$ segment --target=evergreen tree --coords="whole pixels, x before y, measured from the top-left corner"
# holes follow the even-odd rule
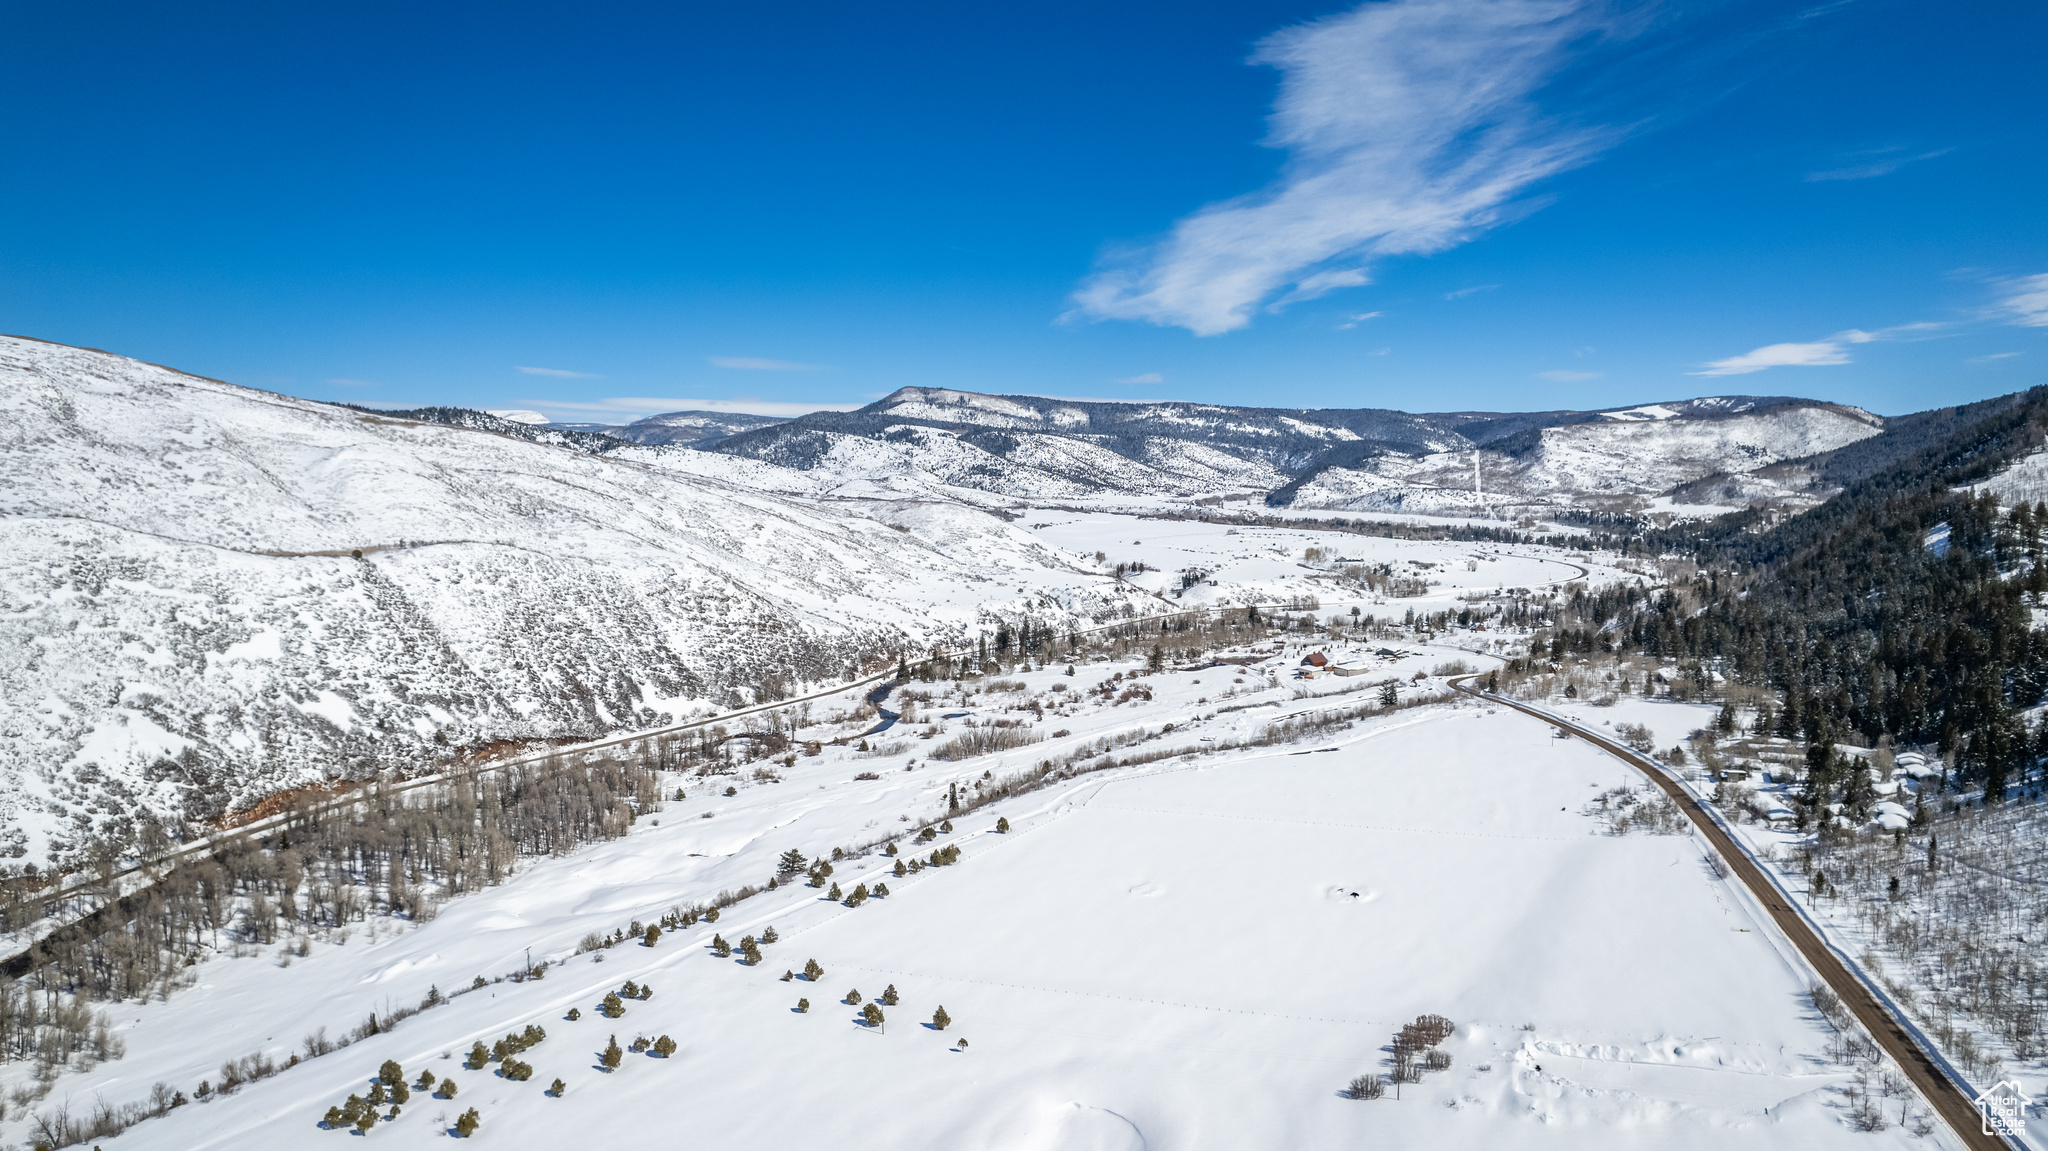
[[[1010,824],[1006,817],[998,818],[995,830],[999,833],[1008,833],[1010,829]]]
[[[565,1094],[566,1087],[562,1079],[558,1077],[552,1082],[548,1093],[554,1097],[559,1098]]]
[[[480,1116],[476,1109],[472,1107],[465,1111],[457,1120],[456,1127],[457,1134],[461,1137],[466,1138],[472,1135],[480,1125]]]
[[[566,1016],[569,1021],[576,1021],[580,1019],[580,1008],[576,1008],[572,1007]]]
[[[823,968],[813,959],[807,959],[803,971],[807,981],[816,982],[822,978]]]
[[[1384,707],[1392,707],[1398,704],[1398,687],[1392,680],[1382,686],[1379,696],[1379,702]]]
[[[445,1100],[451,1100],[455,1097],[457,1090],[457,1083],[450,1077],[445,1077],[440,1080],[438,1093],[439,1097]]]
[[[851,990],[843,997],[842,1002],[851,1005],[858,1005],[862,999],[861,993],[856,988]]]
[[[906,874],[907,870],[904,860],[898,859],[895,864],[893,869],[893,873],[900,878]]]
[[[435,1086],[436,1076],[429,1070],[422,1070],[416,1084],[416,1090],[429,1091]]]
[[[409,1102],[410,1090],[402,1080],[391,1086],[391,1099],[394,1104],[402,1105]]]
[[[884,898],[889,895],[889,890],[886,883],[878,883],[872,893],[875,897]]]
[[[866,1025],[872,1028],[880,1028],[885,1021],[882,1009],[874,1003],[868,1003],[863,1009],[862,1015]]]
[[[624,1013],[623,1003],[616,992],[608,992],[601,1004],[601,1011],[607,1018],[616,1019],[622,1017]],[[729,955],[729,948],[725,953]]]
[[[761,944],[770,945],[779,942],[779,935],[774,927],[770,925],[764,931],[760,939]]]
[[[1938,836],[1930,833],[1926,859],[1926,866],[1930,875],[1935,874],[1938,868]]]
[[[643,939],[643,946],[651,948],[656,946],[662,934],[660,926],[650,925],[645,928]]]
[[[937,1030],[942,1031],[950,1026],[951,1020],[942,1005],[936,1009],[932,1019],[933,1025]]]
[[[1737,722],[1735,708],[1731,701],[1724,702],[1715,722],[1715,731],[1722,736],[1728,736],[1733,734],[1737,727]]]
[[[609,1040],[607,1047],[602,1054],[602,1065],[609,1070],[615,1070],[621,1065],[623,1053],[616,1041],[616,1036],[612,1035]]]
[[[715,955],[721,958],[728,958],[731,954],[731,945],[722,939],[722,935],[715,933],[711,946]]]
[[[388,1098],[384,1085],[380,1080],[372,1083],[371,1091],[367,1097],[367,1103],[374,1107],[383,1105]]]
[[[488,1064],[490,1053],[478,1039],[473,1045],[465,1064],[469,1069],[476,1070],[484,1068]]]
[[[677,1049],[676,1041],[664,1034],[656,1039],[653,1049],[657,1055],[663,1058],[667,1058],[673,1055]]]
[[[836,882],[833,882],[827,894],[828,898],[835,901],[839,900],[843,898],[842,892]]]
[[[323,1126],[332,1129],[336,1129],[344,1125],[341,1108],[330,1105],[323,1120]]]
[[[750,966],[759,964],[763,959],[757,945],[751,936],[743,938],[741,950],[745,964]]]
[[[896,1006],[899,1001],[898,993],[893,984],[889,984],[886,988],[881,997],[881,1002],[888,1006]]]
[[[796,1010],[800,1013],[808,1013],[810,1006],[807,998],[800,998]]]
[[[385,1060],[380,1067],[378,1078],[383,1084],[395,1086],[402,1082],[404,1078],[401,1066],[395,1060]]]
[[[804,854],[800,849],[792,848],[782,853],[779,859],[777,868],[778,874],[793,874],[804,871],[806,867],[806,859]]]
[[[356,1128],[365,1135],[377,1124],[377,1113],[373,1110],[364,1110],[355,1121]]]
[[[940,824],[940,832],[946,834],[951,834],[954,829],[949,819]]]

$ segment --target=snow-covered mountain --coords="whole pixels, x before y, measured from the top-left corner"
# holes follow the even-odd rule
[[[0,856],[32,860],[74,852],[95,837],[128,838],[138,819],[207,816],[287,787],[384,770],[408,771],[497,741],[586,736],[845,677],[903,645],[964,636],[984,605],[1025,590],[1044,617],[1100,616],[1141,594],[1075,567],[1021,531],[958,502],[788,499],[760,474],[721,478],[648,458],[687,450],[631,447],[595,455],[582,442],[538,443],[500,429],[415,421],[246,389],[98,352],[0,337],[0,825]],[[687,453],[735,473],[776,471],[750,461]]]
[[[1736,506],[1778,494],[1754,484],[1737,484],[1734,478],[1788,461],[1831,451],[1879,434],[1885,421],[1859,408],[1814,403],[1732,412],[1712,404],[1696,415],[1672,405],[1652,405],[1609,414],[1596,421],[1533,429],[1475,450],[1414,455],[1390,452],[1362,461],[1358,467],[1325,469],[1296,489],[1296,506],[1432,513],[1471,513],[1487,507],[1557,508],[1576,507],[1637,513],[1649,505],[1649,498],[1715,475],[1726,479],[1719,489],[1687,496],[1709,507]]]
[[[1885,421],[1857,408],[1782,397],[1713,397],[1602,411],[1408,413],[1373,409],[1260,409],[1186,403],[1105,403],[906,387],[855,413],[821,413],[730,437],[714,450],[819,475],[825,487],[891,475],[1029,500],[1097,495],[1187,496],[1256,495],[1298,507],[1467,514],[1486,508],[1641,510],[1649,498],[1711,475],[1738,475],[1878,435]]]

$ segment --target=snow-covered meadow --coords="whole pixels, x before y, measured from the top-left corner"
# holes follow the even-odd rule
[[[1204,741],[1246,732],[1239,704],[1273,702],[1272,717],[1319,704],[1257,667],[1217,666],[1146,676],[1150,701],[1066,707],[1064,742],[943,764],[915,739],[883,756],[838,746],[774,775],[679,777],[687,796],[643,817],[628,837],[535,865],[417,925],[377,915],[288,959],[280,948],[202,963],[197,985],[160,1002],[116,1005],[127,1057],[62,1077],[38,1107],[10,1111],[9,1135],[29,1136],[25,1112],[141,1099],[158,1080],[190,1094],[225,1061],[264,1051],[281,1062],[319,1028],[339,1037],[371,1013],[487,983],[343,1049],[95,1142],[111,1147],[238,1147],[354,1137],[317,1126],[327,1108],[362,1093],[386,1058],[458,1082],[453,1102],[420,1093],[370,1137],[412,1146],[440,1138],[473,1105],[479,1141],[523,1147],[687,1129],[703,1138],[843,1147],[1303,1147],[1368,1141],[1516,1146],[1870,1145],[1914,1142],[1909,1129],[1852,1134],[1839,1099],[1850,1069],[1827,1060],[1828,1029],[1804,998],[1808,975],[1738,888],[1713,876],[1691,836],[1613,836],[1582,810],[1590,796],[1632,781],[1627,767],[1526,717],[1466,701],[1407,707],[1287,744],[1204,753]],[[829,882],[891,889],[851,909],[798,879],[729,907],[718,921],[581,954],[578,943],[766,877],[791,847],[817,859],[894,834],[904,861],[957,845],[960,862],[898,877],[881,846],[837,861]],[[932,842],[909,833],[946,812],[946,796],[1073,745],[1133,730],[1191,754],[1071,778],[963,815]],[[1400,1024],[1428,1012],[1453,1019],[1449,1067],[1369,1102],[1341,1094],[1353,1076],[1388,1070],[1386,1046]],[[467,1050],[534,1023],[547,1030],[524,1083],[460,1066]],[[1044,668],[974,700],[982,714],[1142,664]],[[598,1059],[610,1036],[675,1039],[673,1058],[629,1053],[615,1072]],[[759,967],[713,955],[711,940],[759,936],[775,928]],[[655,991],[608,1021],[598,1003],[629,980]],[[894,987],[883,1029],[864,1026],[847,992],[872,1001]],[[543,980],[490,982],[529,963]],[[926,1026],[941,1005],[953,1021],[944,1033]],[[819,982],[780,975],[820,964]]]

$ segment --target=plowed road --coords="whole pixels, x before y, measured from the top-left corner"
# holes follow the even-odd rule
[[[1910,1032],[1840,959],[1756,863],[1694,795],[1639,754],[1595,732],[1514,700],[1480,692],[1467,686],[1475,675],[1452,682],[1455,688],[1546,721],[1616,756],[1643,773],[1673,800],[1720,855],[1818,975],[1840,997],[1874,1039],[1900,1067],[1964,1146],[1976,1151],[2011,1151],[2015,1147],[1997,1134],[1986,1134],[1970,1088],[1951,1079]]]

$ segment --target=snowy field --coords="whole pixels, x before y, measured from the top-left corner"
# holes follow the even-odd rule
[[[925,850],[957,844],[960,863],[896,879],[879,853],[840,862],[834,883],[888,882],[893,893],[850,909],[803,885],[764,893],[729,909],[719,922],[577,956],[575,941],[765,874],[788,847],[816,855],[900,828],[987,761],[888,770],[876,781],[848,782],[847,763],[810,763],[732,796],[694,794],[619,840],[531,868],[411,929],[386,921],[283,967],[275,956],[210,961],[197,988],[122,1013],[130,1056],[63,1082],[51,1101],[138,1098],[158,1079],[190,1088],[223,1060],[267,1048],[280,1058],[319,1026],[338,1033],[367,1013],[535,962],[553,962],[544,981],[493,983],[341,1051],[98,1142],[109,1148],[295,1146],[348,1136],[316,1125],[388,1059],[459,1082],[454,1102],[420,1095],[370,1136],[397,1146],[430,1145],[473,1105],[479,1142],[531,1148],[671,1136],[785,1146],[1035,1148],[1422,1146],[1890,1146],[1916,1142],[1902,1129],[1855,1135],[1842,1121],[1825,1028],[1803,998],[1808,976],[1739,890],[1711,876],[1692,837],[1608,837],[1580,809],[1595,792],[1634,781],[1624,766],[1527,718],[1466,704],[1410,708],[1304,744],[1160,763],[1085,777],[978,811]],[[1339,1094],[1353,1075],[1387,1069],[1385,1047],[1398,1025],[1426,1012],[1452,1018],[1451,1066],[1376,1102]],[[464,1051],[534,1023],[547,1030],[526,1083],[460,1067]],[[674,1037],[673,1058],[628,1054],[617,1072],[602,1071],[597,1055],[610,1037]],[[732,942],[773,925],[780,937],[757,968],[711,954],[713,932]],[[879,1031],[838,1000],[854,987],[870,1002],[892,985],[901,995]],[[598,1001],[630,979],[656,990],[614,1022],[597,1015]],[[824,968],[819,983],[779,978],[812,958]],[[1187,709],[1192,673],[1158,702]],[[942,1004],[954,1022],[943,1034],[924,1025]]]
[[[1031,509],[1016,523],[1040,542],[1079,563],[1092,562],[1099,551],[1109,563],[1142,562],[1148,570],[1127,577],[1128,581],[1188,608],[1224,604],[1285,602],[1293,597],[1316,597],[1324,606],[1361,604],[1421,611],[1460,607],[1461,597],[1477,598],[1519,587],[1534,591],[1585,578],[1598,585],[1633,576],[1601,561],[1613,558],[1551,547],[1447,541],[1402,540],[1304,528],[1252,527],[1188,520],[1145,519],[1134,515]],[[1425,594],[1413,597],[1364,596],[1338,578],[1346,565],[1391,565],[1396,573],[1429,582]],[[1204,582],[1182,592],[1180,572],[1205,572]],[[1316,565],[1303,562],[1307,548],[1325,549],[1328,559]]]

